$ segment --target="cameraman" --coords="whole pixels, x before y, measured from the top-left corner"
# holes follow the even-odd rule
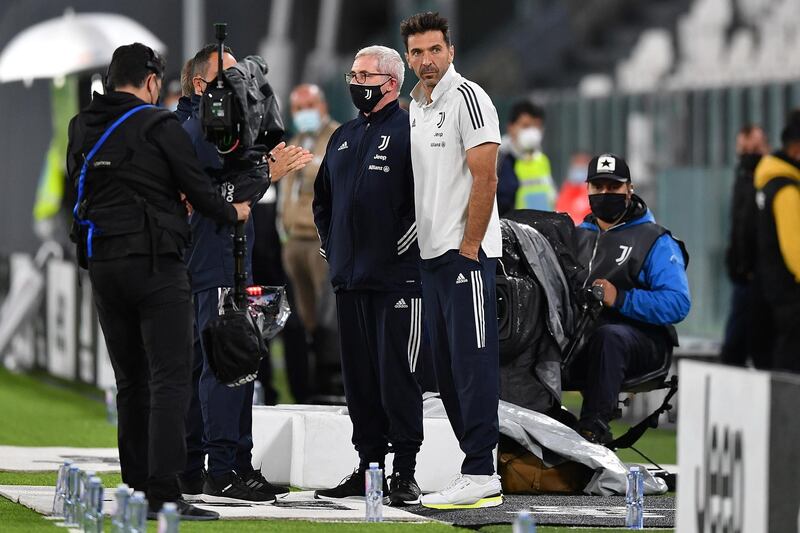
[[[677,335],[673,326],[685,318],[690,308],[690,295],[685,269],[689,259],[683,243],[673,237],[668,230],[658,225],[643,200],[634,194],[629,168],[623,159],[612,154],[603,154],[592,159],[588,166],[587,185],[591,212],[577,230],[580,263],[589,267],[583,287],[600,286],[603,290],[603,310],[581,353],[577,357],[571,372],[584,384],[583,401],[578,430],[587,440],[605,444],[612,440],[609,424],[615,413],[622,384],[625,379],[658,369],[673,346],[677,346]]]
[[[180,195],[182,191],[197,209],[219,223],[231,224],[247,219],[250,210],[247,204],[227,205],[209,183],[198,163],[188,137],[171,113],[151,106],[158,101],[165,64],[163,59],[146,46],[136,43],[116,48],[107,74],[107,95],[94,94],[91,104],[70,121],[66,168],[79,192],[74,233],[79,257],[86,258],[97,309],[116,378],[118,417],[118,439],[122,480],[136,490],[146,492],[152,517],[165,502],[176,502],[183,520],[209,520],[218,518],[218,513],[198,509],[181,500],[177,479],[187,459],[183,423],[190,391],[192,328],[191,292],[186,267],[181,258],[191,235]],[[116,121],[132,110],[133,114],[111,132],[96,153],[93,148]]]
[[[192,402],[186,419],[188,459],[186,469],[180,478],[182,493],[189,495],[203,494],[217,500],[274,501],[277,494],[288,494],[288,487],[272,486],[252,464],[252,411],[254,382],[232,388],[219,382],[211,369],[202,342],[201,335],[209,320],[218,315],[220,289],[234,286],[233,229],[232,225],[221,225],[199,213],[193,213],[190,220],[194,240],[186,256],[191,278],[195,315],[195,355]],[[194,93],[191,99],[193,113],[182,125],[192,140],[198,159],[208,175],[205,180],[213,184],[212,174],[218,174],[224,162],[215,145],[205,139],[199,115],[200,100],[207,87],[218,75],[218,45],[210,44],[200,50],[192,60],[191,77]],[[270,171],[272,181],[276,182],[286,173],[303,167],[311,157],[307,151],[280,143],[272,152]],[[251,258],[255,234],[251,218],[246,225],[247,251],[245,260],[248,284],[252,284]],[[228,69],[237,63],[227,47],[223,56],[223,68]],[[229,187],[222,176],[215,179],[221,190]],[[208,453],[208,475],[202,470]]]

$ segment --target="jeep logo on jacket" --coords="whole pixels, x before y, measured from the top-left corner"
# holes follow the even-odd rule
[[[408,113],[395,101],[368,116],[362,114],[338,128],[332,135],[315,181],[314,216],[321,242],[320,253],[328,261],[334,290],[376,290],[419,289],[419,255],[415,219],[413,174],[410,156],[410,134]]]

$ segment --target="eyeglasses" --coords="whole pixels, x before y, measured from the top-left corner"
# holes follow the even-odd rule
[[[348,84],[352,83],[353,78],[359,84],[365,84],[368,77],[377,76],[388,76],[389,78],[393,78],[392,74],[378,73],[374,73],[362,71],[356,72],[351,71],[344,75],[345,79]]]

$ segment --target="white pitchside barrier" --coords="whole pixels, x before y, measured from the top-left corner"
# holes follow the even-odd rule
[[[358,465],[358,457],[351,442],[352,424],[344,408],[332,406],[287,405],[274,407],[258,406],[253,408],[253,466],[261,469],[265,476],[272,481],[310,489],[334,487]],[[454,476],[459,473],[464,456],[459,447],[448,420],[444,418],[424,418],[424,441],[418,457],[416,479],[424,492],[442,490]],[[390,475],[393,456],[389,455],[386,460],[386,474]]]

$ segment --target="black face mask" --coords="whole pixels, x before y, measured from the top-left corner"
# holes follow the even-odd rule
[[[386,82],[378,85],[368,85],[350,84],[349,89],[353,103],[362,113],[370,113],[381,99],[384,95],[380,89]]]
[[[605,222],[613,223],[619,220],[624,214],[627,208],[626,201],[627,195],[623,193],[607,193],[603,194],[593,194],[589,195],[589,200],[591,211],[596,217]]]
[[[156,96],[156,101],[151,103],[153,105],[158,106],[156,107],[161,107],[162,102],[162,98],[160,90]],[[152,97],[152,93],[148,90],[148,96]],[[155,87],[158,87],[157,83]]]
[[[745,169],[751,172],[753,172],[763,156],[760,154],[742,154],[740,157],[740,165]]]

